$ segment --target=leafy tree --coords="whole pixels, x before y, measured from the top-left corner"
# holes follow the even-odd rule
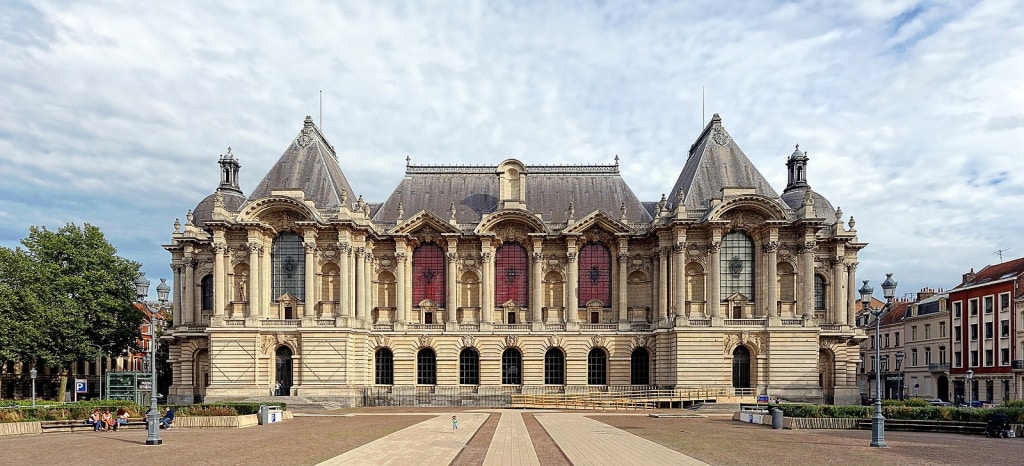
[[[31,286],[21,286],[13,295],[24,294],[24,299],[8,301],[7,296],[0,297],[4,302],[1,306],[12,305],[12,310],[30,315],[30,323],[15,331],[23,341],[34,337],[26,352],[31,357],[59,370],[59,400],[63,399],[70,366],[80,359],[94,359],[103,353],[119,353],[136,346],[143,315],[132,306],[135,296],[134,282],[140,265],[116,255],[116,249],[108,242],[98,227],[87,224],[80,228],[74,224],[68,224],[56,231],[31,226],[29,236],[21,241],[25,249],[14,250],[14,256],[25,255],[30,261],[11,261],[20,267],[11,276],[25,276],[32,281]],[[7,281],[6,271],[0,281]]]
[[[0,247],[0,373],[7,364],[28,361],[34,353],[32,345],[40,340],[40,329],[36,324],[34,317],[42,312],[43,305],[37,298],[35,287],[38,283],[35,264],[25,251],[19,249],[15,250]],[[0,385],[0,393],[4,392]]]

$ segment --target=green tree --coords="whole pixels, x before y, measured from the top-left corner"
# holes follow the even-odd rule
[[[43,305],[38,301],[36,286],[38,284],[35,263],[24,250],[14,250],[0,247],[0,374],[7,364],[31,360],[34,353],[33,346],[40,338],[40,328],[36,325],[35,316],[41,313]],[[4,392],[0,385],[0,393]]]
[[[132,306],[136,297],[134,283],[140,265],[116,255],[116,249],[106,239],[98,227],[87,224],[80,228],[74,224],[68,224],[56,231],[31,226],[29,235],[15,253],[23,253],[31,259],[30,264],[25,264],[25,274],[35,282],[21,291],[31,298],[24,301],[34,305],[24,305],[24,311],[31,314],[31,322],[22,332],[37,338],[29,347],[30,357],[58,369],[60,380],[59,398],[63,398],[71,365],[81,359],[94,359],[104,352],[117,354],[136,346],[143,315]]]

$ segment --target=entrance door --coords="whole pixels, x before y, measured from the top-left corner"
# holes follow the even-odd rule
[[[592,324],[596,324],[600,323],[600,316],[599,312],[591,312],[591,318],[590,320]]]
[[[732,384],[734,388],[750,388],[750,354],[748,349],[743,346],[739,346],[733,351],[732,374]]]
[[[288,396],[290,393],[290,389],[293,383],[292,378],[292,352],[288,346],[281,346],[276,350],[275,367],[275,386],[274,396]]]

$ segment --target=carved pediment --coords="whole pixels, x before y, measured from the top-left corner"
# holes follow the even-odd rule
[[[628,226],[618,220],[613,218],[602,211],[598,210],[593,212],[564,230],[562,230],[562,234],[587,234],[588,230],[596,230],[590,233],[596,235],[598,231],[608,236],[609,240],[604,244],[613,244],[611,239],[616,234],[632,233],[632,231]]]
[[[438,244],[442,244],[442,233],[461,233],[458,229],[431,212],[426,210],[422,210],[403,222],[401,222],[392,229],[389,233],[396,234],[407,234],[420,243],[431,242]]]

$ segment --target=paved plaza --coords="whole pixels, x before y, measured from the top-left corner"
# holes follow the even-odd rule
[[[144,462],[225,465],[271,464],[276,465],[409,465],[413,464],[436,465],[574,465],[807,464],[973,464],[1017,464],[1024,453],[1024,439],[989,439],[979,436],[906,432],[887,432],[888,449],[869,448],[870,431],[817,430],[778,430],[737,422],[722,416],[675,418],[652,418],[643,413],[564,412],[485,409],[451,411],[395,408],[391,409],[359,409],[304,413],[287,422],[250,428],[176,429],[161,432],[164,446],[145,447],[146,431],[139,430],[105,433],[86,432],[0,437],[3,464],[64,464],[80,460],[137,464]],[[451,415],[459,416],[459,432],[452,432]]]

